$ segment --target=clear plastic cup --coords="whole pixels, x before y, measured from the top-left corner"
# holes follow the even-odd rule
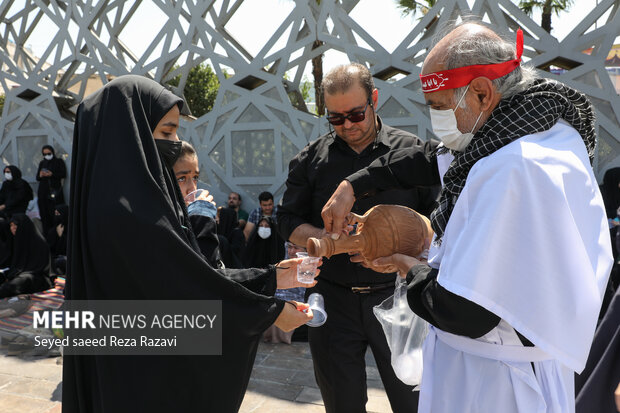
[[[297,269],[297,279],[300,283],[309,284],[314,283],[314,279],[320,259],[320,257],[309,257],[307,252],[299,252],[296,254],[298,258],[303,258],[302,262],[298,264]]]
[[[324,308],[324,299],[322,295],[318,293],[312,293],[308,299],[308,303],[309,307],[312,311],[313,315],[313,319],[305,323],[310,327],[318,327],[324,324],[327,318],[327,314]]]
[[[192,192],[191,192],[184,197],[184,202],[185,200],[186,205],[188,205],[196,200],[204,191],[204,189],[198,189]]]

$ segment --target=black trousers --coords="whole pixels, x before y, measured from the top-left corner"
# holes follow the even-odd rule
[[[355,294],[348,288],[321,280],[315,287],[306,291],[306,296],[314,292],[322,293],[328,320],[322,327],[308,328],[308,335],[314,366],[315,376],[325,405],[326,413],[351,413],[366,412],[367,393],[365,356],[368,345],[372,351],[393,412],[398,413],[417,412],[418,398],[419,392],[401,382],[395,375],[391,366],[390,351],[381,326],[374,315],[372,308],[393,294],[393,289],[388,289],[366,294]]]

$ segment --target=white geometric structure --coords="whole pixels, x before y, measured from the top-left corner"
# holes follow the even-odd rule
[[[269,190],[278,198],[284,190],[288,161],[311,140],[328,130],[325,121],[305,111],[299,92],[302,75],[312,58],[328,50],[336,50],[370,67],[380,92],[379,112],[388,124],[414,132],[424,139],[433,135],[418,79],[420,67],[433,35],[443,22],[471,14],[482,16],[484,21],[513,32],[520,26],[525,34],[525,58],[538,67],[551,63],[569,70],[559,76],[540,71],[544,76],[556,78],[587,93],[597,108],[599,145],[595,167],[599,176],[611,165],[620,165],[620,100],[604,67],[604,61],[620,30],[620,0],[602,0],[563,41],[557,41],[509,0],[441,0],[420,20],[412,20],[412,30],[392,52],[388,52],[350,15],[360,0],[297,0],[261,50],[252,54],[241,45],[240,40],[226,26],[243,5],[243,0],[112,1],[58,0],[4,0],[0,5],[0,87],[6,92],[6,101],[0,122],[0,155],[5,162],[18,164],[27,180],[34,181],[42,144],[51,143],[61,153],[70,153],[72,137],[71,112],[92,86],[106,83],[110,78],[129,73],[146,75],[163,84],[180,73],[181,80],[176,92],[182,91],[190,68],[205,61],[212,65],[220,81],[220,88],[213,110],[194,121],[182,123],[181,136],[195,145],[199,153],[202,180],[210,185],[219,204],[229,191],[234,190],[243,194],[245,209],[251,209],[260,191]],[[132,26],[149,24],[141,20],[141,9],[147,6],[160,8],[167,19],[143,54],[137,55],[123,41],[123,34]],[[42,20],[53,27],[45,53],[37,59],[24,47]],[[370,14],[373,7],[395,7],[392,0],[364,3]],[[312,50],[315,40],[323,41],[324,45]],[[287,72],[296,74],[289,80],[283,79]],[[598,28],[591,28],[598,19]],[[253,34],[250,27],[245,35]]]

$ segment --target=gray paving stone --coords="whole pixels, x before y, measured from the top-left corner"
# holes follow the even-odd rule
[[[4,356],[0,365],[0,374],[14,375],[18,375],[22,377],[35,378],[59,382],[62,377],[62,367],[63,366],[45,363],[41,363],[35,360],[25,360],[15,357]]]
[[[3,393],[0,393],[0,405],[3,413],[40,413],[46,412],[58,405],[58,403],[39,399],[35,399],[23,396]]]
[[[59,383],[52,381],[42,380],[27,378],[19,378],[0,388],[0,393],[7,393],[17,395],[22,395],[34,398],[45,400],[53,401],[54,397],[54,393]]]
[[[243,413],[276,413],[280,412],[311,413],[324,412],[323,402],[315,381],[309,347],[307,343],[293,343],[293,345],[260,343],[250,383],[240,410]],[[0,412],[5,413],[61,413],[60,401],[62,390],[62,358],[11,357],[6,356],[6,350],[0,350]],[[389,404],[372,359],[367,366],[369,400],[367,407],[369,412],[378,413],[389,412]]]
[[[303,403],[307,403],[319,405],[323,405],[322,397],[319,389],[310,387],[304,387],[300,394],[299,394],[295,400],[297,402]]]
[[[248,388],[249,390],[268,396],[283,400],[288,400],[290,401],[295,400],[298,395],[302,390],[302,386],[296,385],[291,385],[255,379],[251,378]]]
[[[326,411],[322,405],[309,404],[273,399],[269,399],[265,401],[265,402],[257,413],[295,413],[299,412],[310,413],[323,413]]]
[[[366,370],[367,380],[381,380],[381,378],[377,368],[375,367],[370,366],[366,366]]]
[[[290,380],[290,384],[294,384],[301,385],[307,387],[317,387],[316,381],[313,370],[300,370],[296,371]]]
[[[386,397],[370,397],[369,395],[366,405],[366,409],[368,413],[387,413],[392,411],[389,401]]]
[[[285,369],[269,367],[255,365],[252,372],[252,378],[259,380],[268,381],[285,384],[291,384],[291,379],[296,374],[295,370],[289,369]]]
[[[303,370],[313,370],[313,364],[311,359],[305,359],[286,356],[283,356],[279,354],[271,354],[268,360],[264,361],[263,364],[264,366],[267,362],[269,366],[274,367],[286,369]]]

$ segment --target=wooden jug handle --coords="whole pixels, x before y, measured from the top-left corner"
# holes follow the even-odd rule
[[[364,216],[356,214],[351,212],[351,213],[348,214],[347,219],[347,220],[350,225],[352,225],[356,223],[363,223],[367,220],[367,216],[364,215]]]

